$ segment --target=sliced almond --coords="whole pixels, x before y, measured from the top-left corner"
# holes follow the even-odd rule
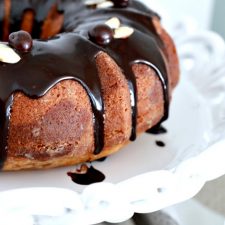
[[[105,24],[107,25],[112,29],[116,29],[120,27],[120,20],[116,17],[112,17],[112,18],[106,21]]]
[[[86,0],[84,4],[87,6],[91,6],[99,4],[103,2],[105,2],[105,0]]]
[[[1,44],[0,42],[0,61],[6,63],[13,64],[19,62],[21,59],[19,55],[11,48],[7,45],[5,44]]]
[[[114,36],[115,39],[122,39],[127,38],[132,35],[132,34],[134,31],[134,29],[130,27],[124,26],[122,26],[117,29],[115,29]]]
[[[97,8],[99,9],[104,8],[109,8],[114,6],[114,3],[110,1],[104,1],[104,2],[97,4]]]

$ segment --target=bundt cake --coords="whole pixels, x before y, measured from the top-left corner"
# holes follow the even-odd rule
[[[177,54],[173,41],[160,24],[160,17],[141,3],[133,0],[0,0],[0,34],[1,38],[0,49],[0,166],[2,170],[39,169],[70,165],[95,160],[115,152],[130,141],[135,140],[136,135],[158,125],[168,117],[168,109],[172,91],[179,79],[179,70]]]

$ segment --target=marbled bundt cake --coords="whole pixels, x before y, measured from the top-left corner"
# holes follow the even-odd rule
[[[168,116],[168,110],[171,93],[178,81],[179,75],[178,59],[173,41],[160,24],[159,16],[139,2],[132,0],[28,0],[0,0],[0,35],[2,41],[0,45],[0,163],[2,170],[36,169],[70,165],[93,160],[106,156],[118,150],[131,140],[136,139],[136,134],[142,133],[165,120]]]

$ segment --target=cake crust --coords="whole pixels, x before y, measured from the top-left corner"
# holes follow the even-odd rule
[[[129,143],[129,139],[131,130],[131,110],[129,90],[127,82],[122,72],[113,60],[105,53],[102,52],[97,55],[96,61],[103,88],[103,93],[105,105],[105,146],[102,152],[96,155],[94,153],[94,146],[92,110],[89,99],[85,91],[81,85],[75,81],[69,80],[63,81],[59,83],[40,99],[31,99],[20,93],[15,94],[13,103],[9,133],[9,144],[8,157],[5,163],[4,170],[36,169],[51,168],[72,165],[87,161],[92,161],[106,156],[116,152],[124,146]],[[137,79],[138,109],[137,126],[137,130],[139,134],[155,125],[163,117],[163,94],[161,84],[153,69],[145,65],[135,64],[132,68]]]

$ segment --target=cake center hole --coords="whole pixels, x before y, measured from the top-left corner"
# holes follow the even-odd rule
[[[52,37],[61,32],[63,26],[64,20],[64,16],[63,12],[59,11],[57,6],[55,3],[50,9],[47,13],[47,15],[41,21],[38,17],[33,9],[25,9],[22,14],[20,20],[13,18],[10,17],[10,11],[9,14],[5,13],[2,24],[3,26],[2,32],[3,32],[1,36],[3,41],[8,41],[9,34],[16,31],[23,30],[31,34],[32,38],[35,39],[41,39],[45,40]]]

